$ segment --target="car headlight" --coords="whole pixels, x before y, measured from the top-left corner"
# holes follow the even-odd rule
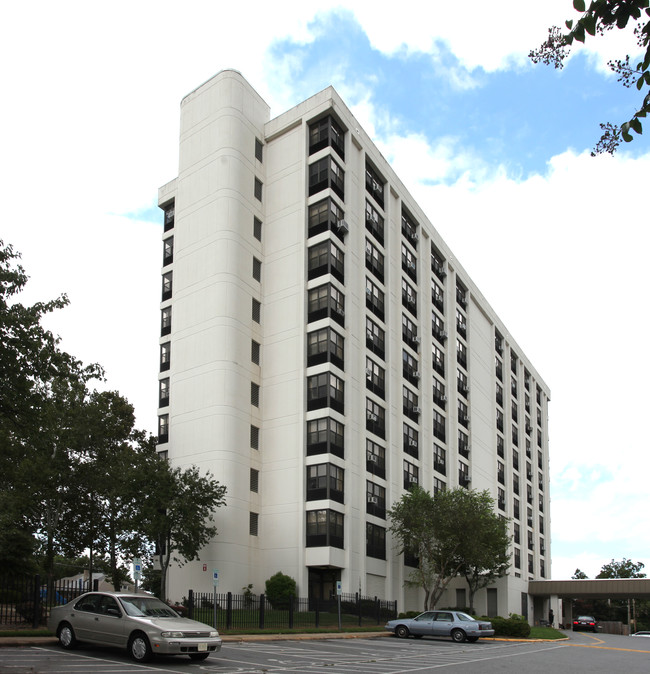
[[[182,631],[166,631],[168,632],[163,632],[161,633],[161,637],[166,638],[183,638],[184,634]]]
[[[209,634],[210,638],[215,638],[219,636],[219,635],[218,631],[211,631]]]

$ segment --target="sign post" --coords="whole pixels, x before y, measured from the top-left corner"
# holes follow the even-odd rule
[[[217,589],[219,582],[219,572],[217,568],[213,568],[213,627],[217,630]]]
[[[138,582],[142,577],[142,562],[140,558],[133,558],[133,573],[135,584],[135,591],[137,594],[138,588]]]
[[[342,628],[341,615],[341,603],[342,585],[340,579],[336,586],[337,597],[338,615],[338,626],[339,632]]]

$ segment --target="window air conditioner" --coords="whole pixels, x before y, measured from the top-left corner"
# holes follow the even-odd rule
[[[377,415],[373,413],[369,412],[367,415],[367,419],[370,421],[376,422],[377,420]]]
[[[378,504],[378,497],[374,496],[368,496],[368,503],[373,504]]]
[[[417,477],[414,475],[409,475],[409,482],[413,483],[417,483]]]
[[[418,445],[417,441],[412,439],[409,439],[409,443],[408,441],[409,446],[413,447],[417,447]]]
[[[338,222],[338,231],[343,233],[347,233],[349,230],[349,226],[347,222],[343,219]]]
[[[374,463],[377,463],[378,459],[377,455],[371,452],[367,452],[367,460]]]
[[[412,408],[414,413],[419,414],[421,413],[421,408],[418,406],[416,406]]]

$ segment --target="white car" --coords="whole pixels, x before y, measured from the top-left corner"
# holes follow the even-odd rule
[[[637,637],[650,637],[650,631],[640,631],[635,633],[630,635],[630,636]]]
[[[127,648],[132,658],[139,662],[146,662],[156,654],[173,655],[187,655],[193,660],[204,660],[211,654],[221,649],[222,641],[217,630],[211,626],[182,617],[166,604],[151,595],[108,592],[91,592],[80,596],[66,604],[53,608],[48,619],[48,628],[55,633],[61,646],[66,649],[72,649],[80,642]]]

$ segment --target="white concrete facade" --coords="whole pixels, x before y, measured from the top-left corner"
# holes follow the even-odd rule
[[[279,570],[295,578],[301,596],[326,594],[339,579],[345,591],[398,600],[399,609],[418,609],[423,598],[402,585],[410,570],[392,548],[385,512],[414,479],[427,490],[456,487],[465,473],[471,489],[487,489],[499,503],[498,512],[513,519],[513,562],[510,575],[476,596],[476,611],[503,615],[533,611],[527,592],[528,579],[550,578],[550,537],[547,406],[550,390],[336,92],[330,87],[272,120],[269,108],[238,72],[222,71],[182,100],[179,176],[159,190],[159,204],[165,211],[161,348],[159,448],[175,466],[199,465],[228,487],[227,506],[215,512],[219,534],[196,561],[169,572],[169,598],[212,589],[212,568],[219,568],[220,590],[238,592],[251,582],[259,594],[268,578]],[[439,605],[462,604],[464,582],[454,582]]]

